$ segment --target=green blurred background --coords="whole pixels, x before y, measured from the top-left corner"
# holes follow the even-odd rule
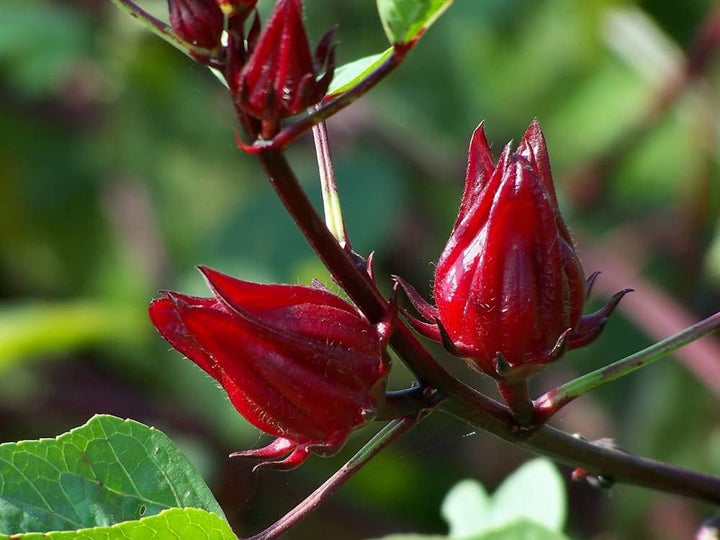
[[[306,283],[328,276],[283,211],[254,160],[235,149],[233,116],[225,91],[213,77],[104,0],[2,0],[0,12],[0,442],[58,434],[102,411],[158,426],[173,437],[203,473],[238,533],[249,534],[272,522],[317,485],[358,448],[370,430],[360,431],[336,459],[312,459],[297,472],[251,474],[248,462],[226,459],[229,452],[261,444],[261,435],[237,415],[213,381],[161,341],[146,319],[146,304],[160,288],[207,294],[194,265],[205,264],[249,280]],[[484,118],[495,149],[520,136],[535,115],[544,127],[566,219],[575,233],[586,270],[603,270],[595,303],[623,286],[637,289],[594,346],[568,355],[536,381],[537,391],[624,356],[718,309],[720,302],[720,242],[717,127],[720,66],[713,56],[684,80],[685,53],[713,8],[712,1],[508,0],[457,0],[395,73],[370,95],[331,120],[329,128],[347,226],[357,252],[376,251],[377,273],[386,288],[390,273],[399,273],[429,295],[433,266],[451,227],[461,194],[467,144],[472,130]],[[291,533],[291,538],[362,538],[400,531],[445,532],[438,510],[443,494],[460,478],[475,477],[491,488],[530,455],[437,414],[377,458],[328,503]],[[557,418],[556,425],[591,438],[611,437],[628,450],[720,475],[720,345],[708,339],[704,344],[575,402]],[[604,492],[572,483],[568,531],[573,538],[686,538],[714,509],[692,502],[621,485]],[[383,50],[387,46],[372,0],[334,3],[305,0],[312,41],[337,22],[340,63]],[[288,152],[313,199],[320,200],[311,141],[303,139]],[[487,383],[438,351],[448,368],[488,389]],[[397,362],[392,386],[405,387],[411,380]],[[148,0],[141,5],[162,14],[164,1]]]

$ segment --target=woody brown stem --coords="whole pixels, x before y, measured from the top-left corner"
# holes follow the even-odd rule
[[[359,269],[352,257],[339,243],[329,230],[306,196],[283,154],[274,150],[263,150],[258,156],[272,185],[291,216],[312,247],[338,283],[373,324],[379,322],[387,311],[388,303],[365,272]],[[448,373],[420,343],[412,332],[402,321],[398,320],[391,339],[392,346],[403,357],[422,385],[437,389],[443,394],[460,393],[478,407],[503,415],[503,408],[492,400],[475,391]]]
[[[653,460],[617,449],[587,441],[549,426],[545,426],[529,434],[514,428],[501,419],[493,417],[484,411],[472,408],[456,396],[450,396],[440,404],[439,409],[460,419],[475,427],[485,430],[511,443],[570,466],[583,468],[589,473],[610,478],[616,482],[639,486],[662,492],[684,496],[720,505],[720,478]]]
[[[698,499],[720,505],[720,478],[654,461],[611,448],[599,446],[548,426],[544,426],[530,433],[518,430],[515,418],[509,409],[472,389],[445,371],[418,341],[404,323],[399,321],[390,343],[399,355],[426,387],[436,389],[448,396],[439,408],[481,429],[487,431],[511,443],[566,464],[582,468],[593,474],[611,477],[617,482],[626,483]],[[357,267],[329,231],[306,197],[284,156],[277,151],[265,150],[258,155],[273,186],[298,226],[337,281],[372,322],[380,320],[385,312],[387,303],[366,274]]]
[[[265,530],[245,540],[269,540],[277,537],[312,512],[321,504],[331,496],[358,471],[383,449],[413,427],[424,418],[425,414],[421,414],[396,420],[390,423],[384,428],[342,467],[310,495],[293,509]]]
[[[535,415],[532,400],[529,393],[528,380],[522,380],[516,382],[506,383],[498,382],[497,387],[503,399],[510,409],[520,427],[530,426],[533,424]]]

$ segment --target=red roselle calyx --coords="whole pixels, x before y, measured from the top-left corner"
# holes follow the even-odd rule
[[[200,268],[215,297],[199,298],[168,291],[150,304],[149,313],[153,324],[166,340],[220,383],[239,412],[257,428],[276,437],[274,442],[263,448],[232,454],[269,460],[259,464],[289,469],[302,463],[310,454],[331,455],[341,448],[353,430],[367,422],[383,403],[389,361],[384,349],[390,330],[388,321],[374,327],[350,304],[324,289],[289,285],[266,285],[242,281],[207,268]]]
[[[193,50],[190,54],[199,62],[208,63],[212,60],[222,63],[226,55],[224,50],[225,46],[222,37],[224,30],[228,30],[230,38],[233,42],[230,46],[236,49],[242,46],[238,43],[244,39],[243,27],[246,19],[255,8],[257,0],[168,0],[169,17],[171,27],[179,38],[202,50]],[[244,48],[239,54],[244,56]],[[237,57],[237,52],[232,54]],[[227,27],[225,22],[227,17]]]
[[[552,179],[545,141],[538,123],[534,121],[524,135],[516,151],[512,152],[509,143],[495,164],[481,124],[475,132],[470,145],[465,188],[458,216],[451,236],[437,264],[434,285],[436,308],[424,303],[417,293],[404,284],[413,302],[428,322],[414,321],[414,326],[429,338],[443,341],[453,353],[463,357],[471,366],[488,374],[502,383],[501,388],[518,384],[569,349],[573,349],[590,343],[599,335],[607,319],[627,290],[619,292],[600,311],[582,316],[583,307],[596,273],[586,280],[567,228],[560,214]]]
[[[224,19],[222,11],[215,0],[168,0],[169,17],[171,26],[176,34],[185,41],[193,45],[212,51],[221,47],[221,37],[224,26]]]
[[[321,101],[326,93],[334,73],[334,48],[331,44],[333,30],[329,31],[321,40],[313,57],[302,19],[302,0],[279,0],[265,28],[255,44],[247,60],[239,71],[229,76],[229,85],[234,92],[238,103],[248,114],[262,121],[262,136],[268,140],[277,132],[281,118],[294,115]]]

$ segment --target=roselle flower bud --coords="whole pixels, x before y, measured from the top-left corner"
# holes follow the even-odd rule
[[[230,75],[229,87],[236,89],[238,102],[245,111],[263,122],[263,136],[270,138],[277,131],[280,119],[297,114],[320,101],[326,93],[334,73],[334,47],[330,45],[333,29],[323,37],[313,57],[302,19],[302,0],[279,0],[267,24],[247,60],[238,73]]]
[[[168,0],[169,17],[171,26],[175,33],[183,40],[193,45],[209,50],[213,50],[221,46],[221,37],[224,26],[223,13],[215,0]]]
[[[471,140],[464,193],[454,228],[436,267],[434,286],[435,307],[429,304],[408,284],[396,277],[425,321],[409,318],[415,329],[427,337],[442,342],[452,353],[462,357],[473,367],[497,379],[501,392],[515,413],[524,415],[524,421],[532,421],[522,401],[529,403],[525,379],[568,350],[588,344],[598,336],[608,318],[628,289],[618,292],[600,311],[583,316],[582,310],[597,273],[586,280],[567,228],[560,214],[552,178],[546,144],[538,123],[534,121],[525,133],[517,150],[513,153],[508,143],[495,164],[481,124]]]
[[[200,268],[215,297],[200,298],[169,291],[149,305],[150,318],[161,335],[172,345],[219,382],[238,411],[253,425],[278,439],[266,447],[233,454],[270,460],[260,464],[286,469],[300,465],[310,454],[331,455],[341,448],[352,431],[368,421],[383,402],[389,361],[384,350],[387,337],[387,324],[373,326],[351,305],[324,289],[289,285],[266,285],[242,281],[207,268]]]
[[[581,316],[587,293],[584,274],[566,226],[560,214],[551,174],[546,144],[538,123],[534,121],[524,135],[514,154],[508,144],[495,165],[481,124],[471,142],[464,194],[454,229],[436,267],[434,290],[438,318],[444,332],[457,352],[473,366],[503,381],[523,379],[567,350],[587,344],[598,336],[607,318],[627,290],[619,292],[602,310],[590,315]]]

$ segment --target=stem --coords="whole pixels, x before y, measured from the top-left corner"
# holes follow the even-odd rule
[[[327,227],[344,249],[351,250],[342,214],[332,162],[326,125],[324,121],[313,126],[312,130],[315,143],[324,209],[325,221]]]
[[[625,358],[566,383],[540,396],[535,402],[535,409],[541,423],[545,421],[563,407],[578,397],[590,391],[635,371],[650,364],[685,345],[694,341],[720,328],[720,312],[711,316],[670,337]]]
[[[402,321],[398,320],[391,339],[393,348],[418,378],[423,386],[436,389],[447,396],[441,409],[479,428],[521,447],[564,463],[582,467],[590,473],[612,477],[615,481],[627,483],[704,500],[720,505],[720,478],[710,476],[639,457],[617,450],[602,447],[547,426],[528,433],[518,430],[516,420],[507,408],[467,386],[444,370],[425,349]],[[387,308],[387,303],[365,274],[355,265],[347,252],[341,248],[312,207],[283,155],[275,150],[264,150],[258,155],[275,190],[312,247],[340,285],[372,323],[381,320]]]
[[[624,451],[593,443],[563,432],[549,426],[545,426],[525,436],[498,418],[493,418],[484,411],[475,409],[453,396],[448,396],[438,408],[476,427],[490,432],[500,438],[538,454],[546,456],[556,461],[575,467],[581,467],[591,474],[606,476],[617,482],[639,486],[662,492],[680,495],[720,505],[720,478],[638,456]]]
[[[385,403],[378,409],[377,414],[376,421],[388,421],[415,415],[424,410],[428,411],[434,408],[443,400],[445,396],[428,388],[424,388],[420,386],[414,386],[407,389],[387,392],[385,395]]]
[[[272,185],[291,216],[311,246],[337,282],[347,293],[372,324],[380,322],[387,311],[389,305],[366,273],[359,269],[351,255],[339,245],[311,204],[282,153],[274,150],[263,150],[258,156]],[[480,394],[458,380],[441,367],[402,321],[398,319],[390,341],[392,345],[420,381],[421,385],[436,389],[446,395],[458,393],[477,407],[493,411],[497,414],[507,414],[507,410],[492,400]]]
[[[422,420],[427,414],[421,414],[396,420],[389,423],[367,443],[341,468],[302,502],[272,525],[263,531],[246,539],[247,540],[267,540],[277,537],[312,512],[332,495],[358,471],[383,449]]]
[[[417,41],[405,44],[395,44],[393,51],[384,62],[359,83],[347,91],[319,106],[314,112],[281,130],[270,140],[256,140],[253,144],[244,146],[243,150],[252,153],[259,153],[264,150],[279,150],[285,147],[300,135],[319,123],[348,106],[366,93],[402,63],[406,55],[412,48]]]
[[[497,383],[498,390],[520,426],[530,426],[534,423],[535,413],[533,403],[529,393],[529,387],[527,379],[519,381],[506,383],[500,382]]]

